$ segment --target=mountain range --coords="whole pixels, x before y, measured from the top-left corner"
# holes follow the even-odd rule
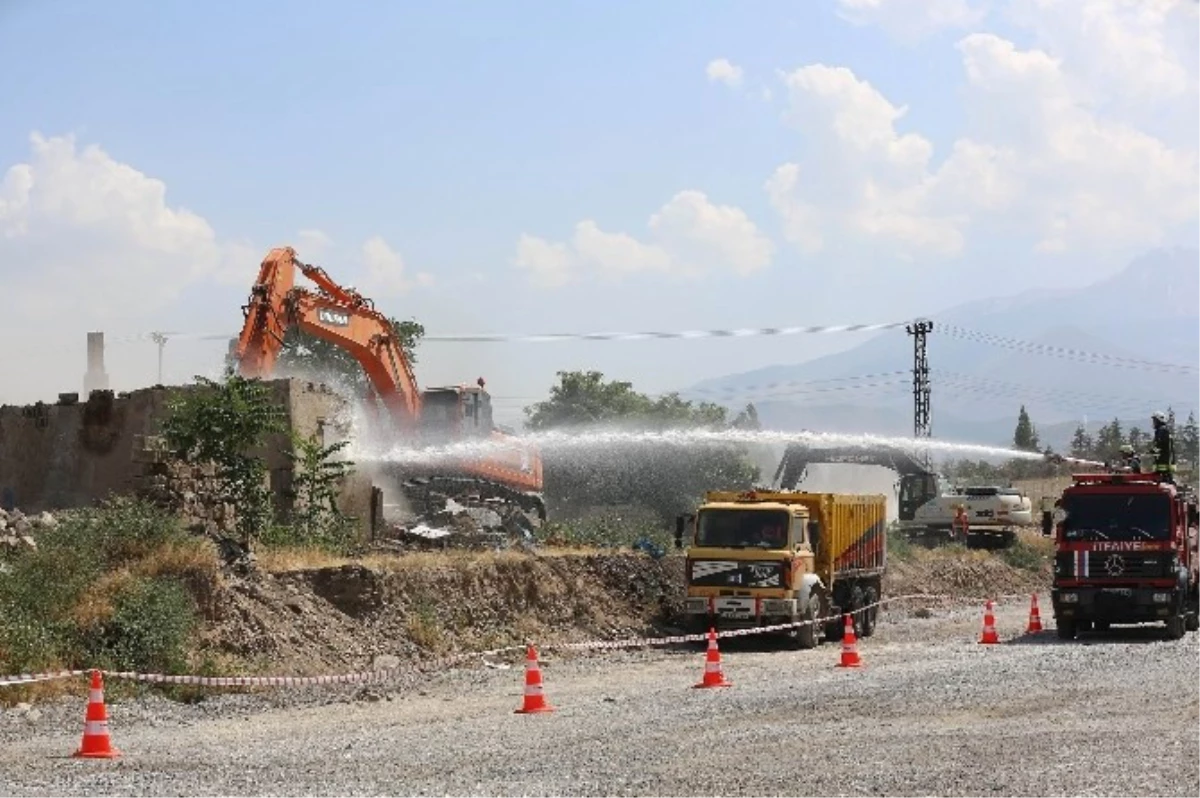
[[[1171,406],[1182,419],[1200,406],[1200,302],[1200,251],[1190,247],[1149,251],[1109,278],[1076,288],[1034,291],[966,303],[935,315],[927,346],[932,385],[931,418],[934,438],[1010,446],[1020,406],[1025,405],[1044,443],[1063,451],[1080,422],[1093,431],[1115,417],[1146,430],[1151,412]],[[753,401],[765,428],[785,430],[812,429],[836,432],[866,432],[882,435],[913,434],[913,338],[898,328],[882,333],[847,351],[801,363],[785,364],[711,378],[680,392],[685,398],[714,400],[736,408]],[[1152,365],[1159,363],[1191,366],[1190,370]]]

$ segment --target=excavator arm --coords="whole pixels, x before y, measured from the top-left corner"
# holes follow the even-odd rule
[[[889,448],[834,447],[812,447],[798,443],[789,444],[775,474],[775,481],[783,490],[793,490],[804,477],[808,466],[813,463],[876,465],[894,470],[902,477],[933,475],[932,472],[902,450]]]
[[[340,347],[353,356],[363,368],[373,388],[395,419],[410,430],[415,428],[420,416],[421,396],[411,364],[399,343],[390,321],[357,292],[340,287],[321,268],[300,263],[291,247],[273,249],[264,260],[244,311],[244,325],[238,340],[235,355],[240,374],[249,377],[265,377],[273,371],[288,330],[295,327]],[[294,286],[297,267],[318,286],[318,293]]]
[[[410,443],[483,434],[499,445],[497,452],[484,456],[463,456],[450,466],[449,472],[425,476],[411,481],[426,498],[432,491],[457,492],[467,498],[510,499],[523,509],[534,509],[543,521],[545,517],[541,459],[536,447],[492,428],[490,406],[481,380],[478,389],[461,386],[421,393],[409,361],[388,318],[374,309],[373,303],[351,288],[338,285],[322,268],[301,262],[291,247],[273,249],[263,261],[244,311],[244,323],[234,353],[240,375],[252,378],[267,378],[274,370],[288,331],[296,328],[343,349],[360,364],[397,430]],[[297,270],[315,284],[316,291],[295,286]],[[441,399],[452,396],[449,407]]]

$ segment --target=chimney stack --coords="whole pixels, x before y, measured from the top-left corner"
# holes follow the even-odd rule
[[[108,377],[104,365],[104,332],[88,332],[87,337],[87,370],[84,376],[84,397],[90,396],[91,392],[97,390],[107,390],[109,386]]]

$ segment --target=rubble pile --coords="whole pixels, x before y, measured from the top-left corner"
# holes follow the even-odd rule
[[[57,526],[57,521],[48,511],[34,516],[27,516],[18,509],[6,510],[0,507],[0,553],[24,549],[37,550],[36,535],[41,531],[51,529]]]
[[[453,548],[468,549],[505,549],[514,546],[534,546],[534,522],[518,509],[496,500],[482,500],[464,503],[447,496],[428,497],[420,514],[395,514],[387,518],[376,542],[383,548],[395,550],[419,550]]]

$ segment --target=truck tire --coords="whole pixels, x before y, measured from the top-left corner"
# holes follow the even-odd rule
[[[865,617],[865,613],[862,609],[866,603],[865,599],[866,595],[863,589],[857,585],[851,590],[850,603],[850,607],[848,611],[851,615],[855,639],[865,637],[864,631]]]
[[[802,620],[808,620],[813,622],[797,628],[793,638],[794,645],[799,649],[811,649],[816,647],[818,638],[817,620],[820,616],[821,608],[819,597],[813,594],[809,600],[808,609],[802,617]]]
[[[1077,633],[1077,628],[1074,620],[1066,620],[1064,619],[1057,622],[1057,634],[1059,639],[1068,640],[1074,640]]]
[[[1178,613],[1168,618],[1166,622],[1166,638],[1173,641],[1181,639],[1185,633],[1185,619],[1183,614]]]
[[[864,638],[872,636],[874,632],[879,608],[878,606],[873,606],[878,600],[878,593],[874,587],[868,587],[865,592],[865,604],[868,608],[863,613],[862,635]]]
[[[1189,611],[1186,616],[1185,625],[1185,631],[1195,631],[1200,630],[1200,614],[1194,611]]]

